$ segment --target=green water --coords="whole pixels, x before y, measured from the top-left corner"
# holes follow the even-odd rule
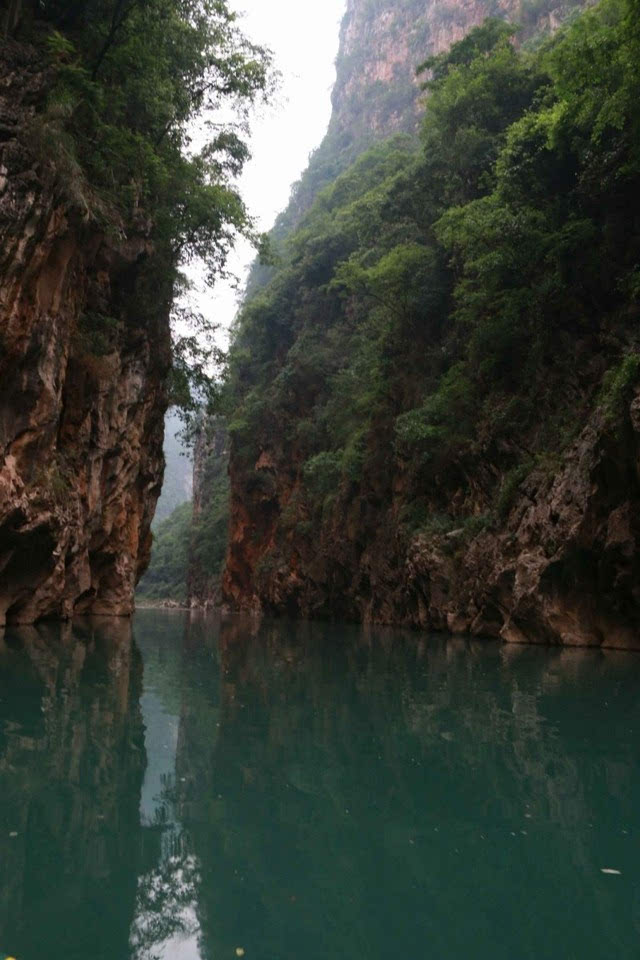
[[[0,645],[0,948],[20,960],[233,960],[240,948],[247,960],[594,960],[640,958],[640,655],[511,647],[332,626],[187,619],[183,614],[142,612],[132,625],[118,621],[8,631]]]

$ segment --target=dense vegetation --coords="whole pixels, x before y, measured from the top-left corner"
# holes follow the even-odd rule
[[[154,532],[154,544],[151,564],[140,583],[136,594],[138,601],[174,601],[180,604],[186,603],[192,516],[192,502],[186,502],[177,507],[168,518],[159,523]]]
[[[444,54],[421,67],[430,94],[418,149],[412,139],[400,137],[372,149],[323,192],[290,240],[288,252],[269,285],[249,301],[238,320],[230,367],[230,402],[234,468],[249,497],[258,483],[263,501],[278,501],[272,473],[253,469],[261,450],[272,449],[288,467],[294,498],[280,516],[280,550],[285,540],[316,542],[319,531],[344,514],[344,503],[367,502],[379,513],[395,499],[402,504],[401,525],[406,532],[499,523],[518,484],[535,463],[554,463],[597,402],[612,410],[638,377],[640,272],[640,10],[639,0],[607,0],[533,51],[516,47],[511,27],[491,18]],[[452,504],[451,491],[467,491]]]
[[[154,544],[149,569],[139,584],[137,595],[139,601],[155,602],[172,601],[184,604],[190,596],[209,598],[218,596],[227,547],[229,518],[228,452],[224,425],[212,418],[205,427],[201,427],[196,448],[197,468],[195,503],[178,501],[178,505],[171,508],[171,502],[179,492],[184,498],[184,493],[173,488],[163,492],[159,507],[169,507],[169,516],[157,518],[154,524]],[[175,430],[177,426],[175,415],[167,421]],[[174,464],[169,476],[175,476],[179,465]],[[165,442],[165,454],[173,448],[173,444]]]
[[[13,0],[8,16],[18,19],[16,8],[24,6],[21,35],[46,48],[51,66],[51,87],[48,102],[25,134],[53,188],[80,220],[97,224],[118,238],[150,233],[155,252],[138,308],[140,317],[171,305],[184,290],[186,282],[181,268],[195,261],[202,263],[211,284],[224,273],[227,256],[237,233],[253,234],[251,219],[233,183],[249,154],[242,136],[247,107],[269,87],[269,55],[246,40],[225,0],[41,0],[34,4]],[[190,409],[193,405],[192,390],[210,389],[208,366],[216,356],[209,323],[181,304],[175,315],[173,379],[174,401]],[[107,351],[119,318],[97,316],[85,318],[84,340],[98,353]],[[206,131],[193,140],[195,118],[206,118]]]
[[[226,430],[216,422],[215,437],[223,440],[222,447],[216,448],[215,441],[210,445],[201,459],[200,468],[202,472],[199,482],[201,497],[198,514],[193,521],[191,536],[191,560],[192,591],[201,595],[216,593],[222,576],[227,547],[229,519],[229,498],[228,453]]]

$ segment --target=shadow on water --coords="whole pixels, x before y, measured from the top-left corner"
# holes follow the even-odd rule
[[[11,632],[0,651],[0,946],[22,960],[152,960],[220,960],[244,949],[247,960],[392,960],[409,956],[439,960],[599,960],[606,955],[635,960],[640,929],[640,696],[640,656],[622,653],[517,647],[330,625],[190,617],[170,612],[144,611],[134,621],[135,644],[124,621]]]

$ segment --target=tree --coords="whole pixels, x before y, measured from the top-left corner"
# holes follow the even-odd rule
[[[157,303],[174,303],[187,287],[181,268],[195,261],[202,263],[210,285],[225,274],[228,255],[238,233],[256,239],[252,220],[234,183],[250,153],[244,140],[249,106],[259,97],[268,96],[272,83],[270,53],[246,40],[239,28],[236,18],[225,0],[76,0],[38,0],[36,21],[22,26],[37,43],[45,43],[56,77],[46,108],[35,118],[30,142],[40,144],[40,164],[65,202],[86,221],[95,221],[106,230],[124,236],[149,231],[153,244],[154,298]],[[183,321],[175,325],[179,332],[174,341],[176,401],[189,410],[199,398],[216,394],[209,370],[216,356],[212,325],[196,316],[198,330],[185,337]],[[206,143],[194,143],[195,122],[205,121]]]

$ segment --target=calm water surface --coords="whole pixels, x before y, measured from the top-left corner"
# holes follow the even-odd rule
[[[330,626],[189,619],[179,613],[141,612],[131,626],[121,621],[11,630],[0,641],[0,951],[22,960],[233,960],[243,950],[246,960],[597,960],[640,958],[640,655],[511,647]]]

